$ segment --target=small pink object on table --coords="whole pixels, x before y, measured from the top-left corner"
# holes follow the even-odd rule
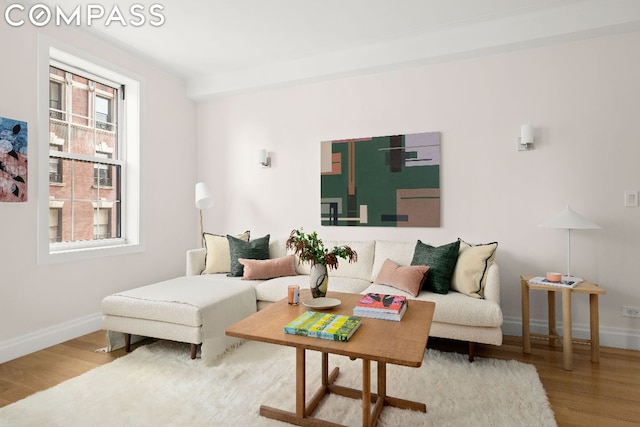
[[[546,279],[552,282],[561,282],[562,278],[562,274],[561,273],[547,272],[546,275]]]

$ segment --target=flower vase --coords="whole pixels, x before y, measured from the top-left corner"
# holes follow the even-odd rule
[[[325,297],[327,292],[328,284],[328,278],[327,269],[326,265],[320,264],[314,264],[310,270],[310,288],[313,298]]]

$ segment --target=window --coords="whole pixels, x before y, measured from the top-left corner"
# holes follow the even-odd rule
[[[59,158],[50,156],[49,161],[49,182],[52,183],[58,183],[58,184],[62,183],[62,163]],[[62,149],[58,145],[50,144],[50,151],[59,151]]]
[[[45,132],[47,143],[48,168],[48,192],[38,200],[41,214],[39,240],[39,259],[43,262],[99,256],[105,254],[137,251],[141,249],[139,235],[139,130],[139,83],[133,79],[49,46],[47,74],[48,82],[48,127]]]
[[[60,242],[61,240],[62,223],[61,221],[62,219],[61,208],[49,208],[49,242]]]
[[[113,100],[119,100],[120,86],[115,83],[97,82],[94,76],[88,77],[73,70],[65,64],[56,63],[50,66],[51,88],[60,85],[60,90],[50,90],[50,103],[49,126],[50,140],[62,142],[49,152],[50,182],[62,182],[61,169],[70,170],[63,186],[49,187],[49,194],[51,202],[64,202],[60,215],[57,219],[62,225],[63,233],[60,241],[68,243],[119,237],[120,219],[118,215],[113,218],[105,218],[103,214],[96,216],[90,206],[98,201],[106,201],[115,207],[115,213],[121,211],[118,207],[121,202],[121,188],[112,184],[112,176],[117,183],[125,161],[118,155],[120,144],[117,119],[110,123],[111,117],[109,113],[110,105]],[[71,94],[67,103],[60,103],[56,98],[62,90]],[[64,85],[57,82],[60,76],[64,76]],[[98,90],[105,95],[97,95]]]
[[[93,232],[94,234],[93,239],[107,239],[112,237],[111,217],[112,215],[111,208],[105,207],[101,207],[98,204],[94,209],[94,228]]]
[[[94,165],[94,187],[112,187],[112,166],[107,165],[98,163]],[[102,152],[96,152],[96,157],[107,158],[111,158],[110,153]]]
[[[51,75],[53,76],[49,82],[49,117],[55,119],[62,120],[64,113],[62,110],[62,83],[58,76]]]
[[[95,116],[96,128],[110,131],[113,130],[113,123],[111,123],[112,116],[111,113],[111,109],[112,99],[101,96],[95,96]]]

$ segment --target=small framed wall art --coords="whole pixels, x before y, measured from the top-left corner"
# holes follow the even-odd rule
[[[22,121],[0,117],[0,202],[27,202],[28,165],[27,150],[28,143],[27,132],[27,123]]]

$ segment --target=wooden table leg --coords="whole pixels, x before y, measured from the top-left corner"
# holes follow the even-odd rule
[[[377,368],[378,366],[377,375],[377,391],[378,397],[383,399],[387,397],[386,394],[386,363],[382,362],[377,362]]]
[[[296,350],[296,418],[305,418],[305,407],[306,403],[305,392],[306,383],[305,376],[305,349],[298,347]]]
[[[300,426],[310,426],[345,427],[340,424],[315,418],[311,416],[321,400],[330,392],[338,395],[356,399],[362,399],[362,425],[368,427],[375,427],[384,406],[386,405],[427,413],[426,405],[423,403],[387,396],[386,367],[385,362],[378,362],[377,376],[378,380],[378,390],[377,394],[371,393],[371,360],[362,359],[362,390],[354,389],[333,384],[339,372],[337,367],[329,374],[328,369],[328,353],[322,353],[322,385],[310,400],[309,405],[306,404],[305,387],[306,387],[305,372],[306,357],[304,348],[296,348],[296,394],[295,413],[264,405],[260,406],[259,415],[272,419]],[[372,411],[372,399],[375,403]]]
[[[549,336],[549,345],[553,346],[557,345],[557,339],[553,336],[558,336],[557,328],[556,305],[556,291],[547,291],[548,305],[548,322]]]
[[[377,364],[377,396],[375,404],[372,412],[371,421],[371,426],[376,426],[384,406],[387,402],[387,397],[386,370],[386,363],[378,361]]]
[[[569,288],[562,288],[562,300],[563,322],[563,365],[565,370],[572,370],[572,321],[571,304],[572,290]]]
[[[529,287],[527,281],[522,279],[521,282],[522,302],[522,324],[523,346],[523,353],[531,353],[530,328],[530,314]]]
[[[321,380],[322,386],[326,386],[325,387],[329,385],[328,358],[328,353],[322,352],[321,365]]]
[[[363,427],[369,427],[371,424],[370,419],[371,411],[370,413],[371,393],[371,379],[370,364],[370,360],[366,359],[362,359],[363,372],[362,395],[362,423]]]
[[[599,362],[599,317],[598,294],[590,294],[590,324],[591,346],[591,362]]]
[[[334,427],[345,427],[338,424],[312,417],[314,412],[322,400],[328,393],[340,371],[337,366],[329,374],[328,365],[328,353],[322,353],[322,384],[311,398],[307,405],[305,392],[306,382],[306,354],[304,348],[296,348],[296,387],[295,412],[288,411],[264,405],[260,406],[259,414],[264,417],[300,426],[310,426],[317,427],[321,426]],[[355,396],[351,392],[348,397],[361,398],[360,393]]]

